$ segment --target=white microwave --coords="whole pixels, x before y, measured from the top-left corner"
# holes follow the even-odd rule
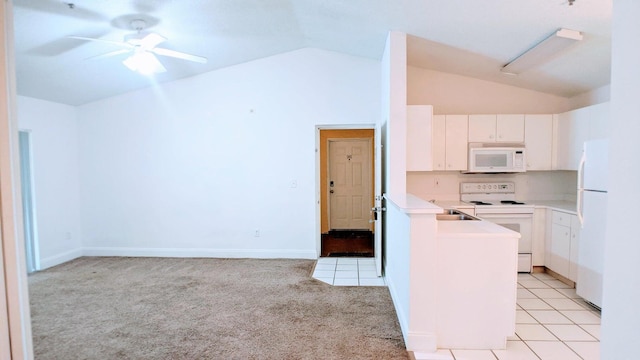
[[[480,144],[469,144],[468,173],[503,173],[526,172],[525,149],[523,146],[507,146]]]

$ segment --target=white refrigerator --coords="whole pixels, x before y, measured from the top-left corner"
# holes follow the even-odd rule
[[[576,293],[587,301],[600,308],[602,307],[602,292],[604,253],[607,217],[608,163],[608,139],[585,141],[583,154],[578,173],[578,192],[577,211],[582,227],[580,234],[578,249],[578,274],[576,284]]]

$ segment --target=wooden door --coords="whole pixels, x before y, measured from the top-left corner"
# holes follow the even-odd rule
[[[329,157],[328,176],[329,228],[333,230],[368,230],[372,227],[370,223],[371,215],[371,155],[370,151],[371,147],[370,139],[337,139],[329,141]]]

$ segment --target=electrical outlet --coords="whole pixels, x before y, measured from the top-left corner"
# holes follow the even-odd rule
[[[437,187],[435,188],[439,187],[440,183],[440,182],[439,178],[435,178],[434,181],[434,187]]]
[[[255,230],[255,235],[253,236],[257,237],[260,237],[260,230]]]
[[[291,188],[296,188],[297,186],[297,180],[291,180],[290,185]]]

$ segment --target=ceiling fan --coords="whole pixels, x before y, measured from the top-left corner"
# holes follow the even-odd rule
[[[159,48],[156,46],[168,39],[156,33],[150,32],[143,32],[146,26],[146,22],[141,19],[136,19],[131,21],[131,26],[137,33],[124,36],[124,41],[115,41],[93,38],[77,36],[70,36],[68,38],[106,43],[122,47],[122,49],[89,58],[90,59],[97,59],[115,56],[122,54],[131,53],[131,55],[121,62],[131,70],[139,72],[147,75],[157,73],[167,72],[165,68],[155,55],[171,57],[194,62],[203,63],[207,63],[207,58],[163,48]]]

